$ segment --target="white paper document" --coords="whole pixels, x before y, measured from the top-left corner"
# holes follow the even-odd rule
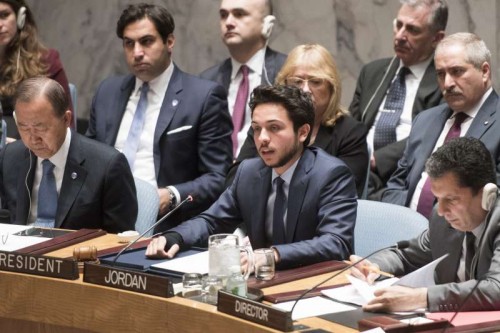
[[[175,258],[164,262],[152,265],[152,267],[183,273],[193,273],[208,274],[209,270],[208,257],[208,251],[204,251],[196,254],[179,258]]]
[[[292,315],[292,319],[295,320],[308,317],[313,317],[331,313],[341,312],[345,311],[354,310],[355,307],[339,303],[320,296],[315,296],[317,297],[313,297],[300,300],[296,306]],[[295,301],[290,301],[276,304],[272,306],[286,311],[291,311],[292,308]]]
[[[321,291],[323,294],[333,299],[343,302],[359,305],[364,305],[373,299],[375,290],[388,287],[394,285],[398,285],[410,287],[427,287],[435,285],[434,276],[434,272],[437,264],[443,260],[449,254],[446,254],[421,268],[401,278],[392,278],[378,281],[371,285],[364,281],[354,277],[351,275],[347,275],[347,278],[352,284],[343,287],[335,288]]]
[[[0,224],[0,251],[14,251],[33,245],[37,244],[50,239],[50,238],[41,237],[35,236],[18,236],[13,234],[30,228],[31,226],[18,225],[8,224]]]

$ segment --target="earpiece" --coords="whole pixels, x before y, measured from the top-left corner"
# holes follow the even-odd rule
[[[276,20],[276,17],[272,15],[268,15],[263,18],[263,24],[261,33],[262,35],[266,40],[270,38],[274,24]]]
[[[12,114],[13,115],[13,119],[14,119],[16,126],[17,124],[17,119],[15,111],[15,109]]]
[[[481,205],[484,210],[489,211],[493,208],[494,205],[497,198],[497,193],[498,189],[496,184],[491,183],[487,183],[483,188],[483,191]]]
[[[26,11],[27,11],[26,7],[23,6],[19,8],[17,15],[17,27],[20,31],[21,30],[24,28],[26,19]]]

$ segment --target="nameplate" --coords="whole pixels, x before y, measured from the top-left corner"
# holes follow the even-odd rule
[[[71,280],[75,280],[79,278],[79,273],[77,263],[76,261],[52,257],[11,252],[0,251],[0,270],[21,273],[51,277]]]
[[[140,272],[105,265],[89,263],[84,263],[84,274],[83,281],[89,283],[120,289],[167,298],[175,296],[174,295],[172,282],[168,278]]]
[[[290,312],[284,311],[255,301],[220,290],[218,291],[218,302],[217,307],[218,311],[238,317],[258,324],[286,332],[289,332],[293,330],[293,323]]]

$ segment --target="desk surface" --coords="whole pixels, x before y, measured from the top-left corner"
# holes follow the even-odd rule
[[[214,306],[178,297],[168,299],[115,289],[91,284],[83,283],[81,278],[75,281],[69,281],[0,271],[0,332],[7,332],[161,332],[275,332],[277,331],[218,312]],[[106,235],[71,247],[48,253],[47,255],[59,257],[71,257],[74,247],[95,245],[99,250],[119,245],[115,235]],[[265,294],[308,288],[329,274],[325,274],[264,289]],[[321,328],[328,331],[343,332],[355,332],[355,330],[317,318],[305,318],[297,322],[312,328]],[[345,283],[345,277],[341,276],[329,284]]]

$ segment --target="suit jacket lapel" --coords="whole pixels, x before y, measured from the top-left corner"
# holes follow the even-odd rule
[[[135,86],[135,77],[129,74],[124,80],[120,88],[120,94],[119,98],[115,102],[115,106],[110,109],[107,114],[105,143],[109,145],[114,146],[116,142],[117,135],[121,124],[121,119],[122,119],[131,94]]]
[[[183,74],[174,64],[174,70],[171,78],[160,109],[160,113],[158,119],[155,130],[153,147],[155,170],[156,177],[158,178],[160,163],[160,158],[161,154],[160,149],[160,139],[168,127],[176,111],[181,105],[183,97],[181,93],[183,88],[182,78]]]
[[[261,77],[261,84],[267,84],[271,85],[274,83],[269,81],[270,78],[275,78],[279,69],[276,64],[274,52],[268,47],[267,46],[265,53],[265,57],[264,64]]]
[[[72,133],[72,137],[65,168],[61,187],[58,200],[58,204],[55,223],[56,228],[61,227],[76,199],[85,181],[87,175],[87,171],[84,167],[85,158],[81,155],[80,144],[80,139],[77,134]]]
[[[436,89],[440,89],[438,87],[436,73],[433,59],[428,66],[420,83],[417,92],[413,106],[412,113],[412,118],[414,118],[418,111],[426,110],[426,99],[427,101],[429,96],[435,93]]]
[[[498,96],[494,90],[493,90],[483,104],[473,120],[473,121],[466,134],[466,136],[480,139],[485,132],[493,125],[495,121],[495,117],[497,106]]]
[[[305,196],[309,180],[308,174],[314,165],[314,154],[310,150],[306,149],[298,164],[292,178],[288,194],[286,228],[286,238],[285,236],[286,243],[292,243],[294,238],[296,226],[297,226],[299,216]]]
[[[216,81],[221,83],[221,85],[227,90],[225,91],[229,91],[229,88],[231,81],[232,65],[231,58],[227,58],[222,64],[219,72],[218,75],[219,76]]]
[[[394,61],[390,67],[391,68],[385,68],[382,74],[381,79],[385,76],[385,78],[382,83],[379,89],[376,91],[371,104],[369,105],[367,110],[363,115],[363,122],[371,124],[374,123],[376,115],[378,112],[379,107],[382,102],[385,95],[390,85],[399,66],[399,61]],[[387,76],[385,74],[387,71]]]
[[[25,154],[24,161],[21,168],[23,169],[18,173],[17,186],[17,192],[16,219],[15,224],[26,225],[28,221],[28,214],[30,213],[31,197],[28,193],[32,194],[32,190],[36,167],[37,157],[33,154],[26,148]]]
[[[266,219],[267,203],[271,189],[271,169],[263,164],[262,168],[259,170],[258,174],[259,178],[254,181],[250,190],[249,188],[249,193],[254,193],[255,195],[256,205],[250,223],[249,229],[252,230],[250,236],[253,248],[258,248],[267,247],[266,225],[265,227]]]

